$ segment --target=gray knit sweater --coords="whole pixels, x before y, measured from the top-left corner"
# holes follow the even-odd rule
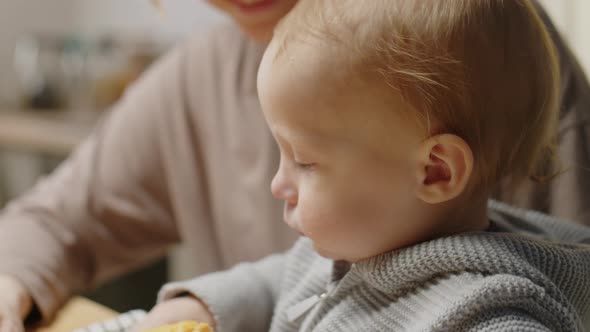
[[[371,258],[351,265],[326,259],[314,253],[310,240],[302,239],[286,254],[272,256],[255,263],[238,265],[233,269],[184,282],[167,284],[160,292],[161,301],[189,291],[208,304],[218,323],[218,332],[243,331],[476,331],[584,331],[584,325],[588,323],[590,298],[590,245],[590,229],[561,222],[537,213],[514,209],[491,201],[489,213],[492,224],[489,231],[469,233],[433,240]]]

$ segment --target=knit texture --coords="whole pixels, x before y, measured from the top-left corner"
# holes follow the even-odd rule
[[[590,230],[536,213],[530,213],[493,202],[489,206],[493,225],[488,232],[473,232],[433,240],[371,258],[351,265],[326,259],[315,253],[309,240],[303,238],[285,255],[272,257],[259,263],[240,265],[232,270],[182,283],[169,285],[162,291],[161,300],[176,295],[180,291],[189,291],[207,302],[217,319],[219,331],[424,331],[583,331],[587,321],[590,297],[590,247],[584,244],[590,240]],[[329,282],[337,282],[336,288],[297,321],[289,321],[286,316],[289,309],[307,298],[324,293]]]

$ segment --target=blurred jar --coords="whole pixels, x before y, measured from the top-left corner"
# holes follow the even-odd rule
[[[140,39],[129,37],[120,39],[108,38],[105,37],[100,43],[97,52],[93,52],[92,59],[89,65],[91,67],[93,84],[93,94],[96,105],[98,109],[104,109],[109,107],[121,98],[128,86],[132,84],[149,65],[156,59],[159,54],[158,48],[151,43]]]
[[[59,84],[62,88],[63,94],[65,99],[64,106],[69,109],[84,110],[93,108],[93,104],[91,98],[88,68],[87,64],[88,60],[88,48],[80,37],[74,36],[68,36],[63,38],[59,51],[60,59],[60,71]]]
[[[147,39],[128,37],[117,39],[106,37],[93,40],[72,35],[67,36],[23,37],[17,42],[14,54],[14,67],[17,74],[23,107],[29,109],[68,109],[78,111],[107,109],[120,98],[126,89],[152,62],[160,53],[159,48]]]
[[[18,87],[20,92],[22,107],[33,109],[54,109],[64,107],[64,98],[60,84],[60,58],[59,49],[53,40],[49,38],[45,38],[28,36],[22,38],[17,41],[14,52],[14,68],[19,82]]]

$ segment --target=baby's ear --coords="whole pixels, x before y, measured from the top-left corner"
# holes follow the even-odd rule
[[[419,149],[419,160],[417,174],[417,197],[427,203],[433,204],[442,203],[453,199],[460,195],[468,185],[473,169],[473,156],[472,151],[468,144],[458,136],[450,134],[444,134],[431,137],[422,143]]]

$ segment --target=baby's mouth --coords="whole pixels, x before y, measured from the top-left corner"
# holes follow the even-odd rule
[[[294,211],[295,206],[286,202],[285,202],[284,206],[283,217],[284,222],[290,227],[299,232],[301,232],[298,227],[297,223],[294,219],[293,213]]]

